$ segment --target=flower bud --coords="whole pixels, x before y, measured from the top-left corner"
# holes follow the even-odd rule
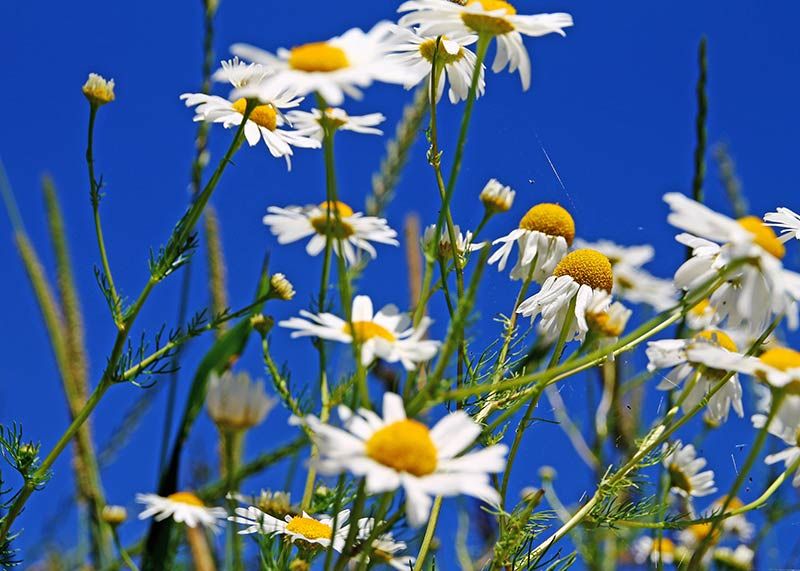
[[[261,423],[275,404],[275,400],[266,396],[263,382],[253,382],[247,373],[243,372],[236,374],[227,371],[220,377],[215,373],[211,373],[206,405],[209,414],[217,426],[222,430],[246,430]]]
[[[509,186],[505,186],[495,179],[490,179],[480,193],[479,198],[487,210],[494,213],[499,212],[506,212],[512,207],[515,196],[515,192]]]
[[[295,296],[295,291],[291,282],[287,279],[285,275],[281,273],[275,273],[270,278],[270,295],[275,298],[287,301],[291,300]]]
[[[114,101],[115,97],[114,89],[115,85],[114,80],[107,80],[98,74],[90,73],[87,80],[81,89],[88,101],[94,105],[100,106]]]
[[[104,522],[115,527],[125,522],[127,518],[127,511],[124,507],[116,505],[105,505],[102,509],[101,516]]]

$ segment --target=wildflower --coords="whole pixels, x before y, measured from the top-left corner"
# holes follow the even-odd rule
[[[258,94],[260,103],[252,109],[244,128],[244,135],[251,148],[263,140],[272,156],[285,158],[288,168],[291,169],[292,147],[309,148],[317,148],[321,146],[319,141],[308,136],[309,132],[289,128],[281,110],[297,107],[302,100],[289,89],[280,87],[269,81],[264,83]],[[200,93],[184,93],[180,97],[188,107],[196,107],[194,120],[222,124],[225,128],[238,127],[241,123],[247,108],[248,98],[239,97],[232,101],[219,96]],[[247,84],[251,81],[244,78],[263,71],[239,71],[244,64],[240,62],[227,69],[226,75],[234,86]]]
[[[295,293],[293,285],[286,277],[283,273],[275,273],[270,278],[270,293],[275,295],[275,297],[284,301],[289,301],[294,297]]]
[[[312,431],[320,453],[319,468],[321,473],[333,475],[347,471],[366,479],[366,491],[370,494],[389,492],[402,487],[406,495],[406,514],[410,525],[417,527],[424,523],[430,514],[432,496],[452,496],[463,494],[478,498],[492,505],[498,505],[500,498],[490,481],[489,475],[504,470],[507,447],[503,445],[494,445],[479,451],[458,455],[472,445],[481,432],[481,427],[462,411],[457,411],[444,417],[431,429],[417,420],[407,418],[400,395],[386,392],[383,399],[383,418],[364,410],[355,413],[345,406],[339,406],[339,415],[344,425],[343,429],[326,424],[311,415],[293,422],[304,422]]]
[[[344,548],[349,530],[348,520],[351,510],[341,510],[336,518],[336,531],[333,527],[334,517],[325,515],[313,516],[308,514],[304,511],[299,515],[288,515],[282,520],[272,516],[253,506],[244,508],[240,507],[235,509],[235,516],[230,516],[227,520],[246,526],[238,534],[247,534],[260,533],[266,535],[281,535],[286,537],[289,542],[293,543],[298,542],[305,547],[327,549],[333,541],[333,549],[340,553]]]
[[[635,562],[641,565],[645,564],[649,561],[655,565],[660,561],[665,564],[670,564],[675,561],[676,547],[674,543],[669,539],[665,537],[660,538],[655,542],[651,536],[642,536],[636,540],[632,546],[631,551]]]
[[[688,412],[700,403],[714,386],[731,370],[731,358],[739,354],[737,346],[729,334],[717,329],[708,329],[700,332],[690,339],[672,339],[649,342],[646,350],[649,371],[665,368],[672,369],[656,387],[660,390],[668,391],[679,388],[684,381],[691,379],[689,393],[683,399],[682,408],[684,412]],[[742,404],[742,388],[737,374],[733,374],[723,387],[710,397],[706,414],[714,422],[726,422],[731,406],[740,418],[744,414]],[[693,380],[692,375],[698,376]]]
[[[102,509],[101,516],[103,521],[114,527],[119,526],[127,520],[127,511],[124,506],[112,505],[105,505]]]
[[[259,64],[243,62],[237,57],[232,58],[234,59],[221,61],[221,68],[215,71],[212,77],[215,81],[227,83],[231,84],[236,89],[240,89],[255,85],[259,85],[273,73],[270,69]]]
[[[503,212],[510,210],[513,204],[515,196],[515,191],[509,186],[505,186],[496,179],[492,178],[486,183],[479,196],[480,201],[482,202],[487,211],[494,213]]]
[[[734,497],[728,503],[725,513],[727,517],[721,520],[721,525],[724,532],[735,536],[742,541],[747,541],[752,538],[754,531],[754,526],[749,522],[744,514],[732,515],[728,515],[733,510],[743,507],[742,501],[738,498]],[[725,504],[727,496],[723,496],[713,502],[704,516],[709,517],[721,514],[724,503]]]
[[[361,352],[361,360],[364,365],[368,365],[377,357],[391,363],[400,361],[407,370],[414,370],[417,364],[432,359],[438,348],[440,342],[422,339],[432,321],[426,317],[415,327],[411,325],[411,320],[408,315],[399,313],[395,305],[386,305],[374,314],[372,300],[367,296],[361,295],[354,298],[352,306],[352,324],[341,318],[329,313],[313,314],[306,311],[300,311],[302,318],[297,317],[279,322],[280,326],[296,330],[290,335],[294,338],[305,336],[314,336],[324,339],[348,344],[352,344],[354,339],[358,341]]]
[[[99,106],[112,102],[115,98],[114,88],[115,84],[113,79],[107,80],[98,74],[90,73],[87,80],[83,86],[82,91],[86,98],[92,105]]]
[[[245,371],[234,374],[227,370],[221,377],[215,372],[211,372],[206,404],[209,415],[220,429],[236,431],[249,429],[261,423],[274,406],[276,401],[266,396],[263,382],[253,382]]]
[[[800,240],[800,215],[788,208],[783,207],[779,207],[776,212],[772,212],[765,214],[764,219],[768,226],[776,227],[781,229],[781,234],[778,238],[783,244],[793,238]]]
[[[669,473],[671,490],[685,497],[702,497],[718,491],[714,485],[714,472],[710,470],[699,472],[706,464],[706,459],[697,457],[694,446],[690,444],[683,446],[680,440],[671,445],[666,442],[661,449],[665,455],[662,462]]]
[[[366,88],[374,81],[402,84],[407,80],[405,74],[385,58],[389,48],[387,40],[390,35],[391,23],[379,22],[368,33],[354,27],[340,36],[324,41],[304,44],[288,49],[279,49],[276,55],[246,44],[235,44],[230,48],[233,53],[245,59],[263,65],[275,73],[269,80],[280,86],[291,88],[301,96],[317,92],[329,105],[342,105],[345,95],[359,99],[361,95],[360,88]],[[263,84],[268,89],[268,81]]]
[[[386,119],[382,113],[374,113],[361,116],[350,116],[344,109],[336,108],[325,108],[325,121],[335,130],[350,131],[363,134],[383,135],[382,131],[376,127]],[[318,109],[314,108],[309,112],[296,110],[288,112],[286,116],[293,126],[307,133],[315,139],[322,141],[324,136],[323,113]]]
[[[769,465],[783,462],[787,470],[800,460],[800,397],[795,394],[787,394],[783,399],[778,409],[772,419],[767,429],[769,433],[781,439],[789,446],[780,452],[768,455],[765,459],[765,463]],[[755,428],[762,429],[766,424],[768,417],[767,412],[771,407],[771,396],[759,401],[760,412],[752,416],[751,420]],[[793,482],[793,486],[800,487],[800,466],[798,466]]]
[[[439,258],[446,259],[452,258],[453,250],[451,246],[449,232],[444,228],[441,229],[438,245],[434,245],[434,241],[436,236],[436,225],[430,225],[425,229],[422,240],[423,248],[427,251],[434,251]],[[472,240],[473,236],[471,230],[462,235],[460,227],[456,224],[453,229],[456,240],[456,251],[459,257],[464,257],[466,253],[479,250],[485,246],[485,243],[472,244]]]
[[[681,544],[691,549],[695,549],[697,547],[708,538],[712,531],[713,524],[709,522],[705,523],[700,523],[691,525],[681,531],[679,537]],[[713,536],[709,541],[716,544],[719,541],[721,534],[720,530],[715,530]]]
[[[676,291],[671,282],[654,276],[641,267],[652,260],[655,254],[653,247],[649,245],[623,246],[607,240],[601,240],[591,243],[578,239],[575,244],[577,248],[589,248],[599,251],[608,257],[614,272],[614,295],[633,303],[644,303],[660,311],[668,308],[674,305],[676,301]]]
[[[408,78],[404,86],[408,89],[424,81],[429,81],[434,55],[436,53],[437,71],[443,69],[450,86],[448,93],[450,101],[454,104],[467,99],[471,85],[476,63],[476,55],[466,47],[476,41],[477,37],[473,35],[467,35],[442,37],[437,50],[437,37],[420,35],[411,29],[399,26],[393,26],[390,42],[392,53],[386,57],[388,61],[407,71]],[[481,66],[477,87],[476,97],[480,97],[485,92],[484,66]],[[437,85],[436,102],[440,100],[445,88],[445,78],[437,75]]]
[[[401,552],[407,549],[407,543],[395,540],[392,532],[385,532],[374,539],[371,546],[371,555],[368,561],[373,561],[387,565],[399,571],[407,571],[412,568],[415,561],[414,556],[402,555]],[[357,538],[359,542],[364,542],[369,539],[373,532],[375,524],[375,520],[371,518],[362,518],[358,523],[359,532]],[[355,569],[362,559],[361,557],[351,560],[351,568]]]
[[[718,566],[735,571],[751,571],[753,568],[753,563],[755,552],[746,545],[738,545],[735,550],[725,547],[721,547],[714,550],[713,555],[713,559]]]
[[[224,520],[227,515],[226,510],[220,507],[206,507],[202,501],[192,492],[182,491],[164,497],[154,494],[136,494],[136,501],[147,506],[138,516],[141,521],[153,516],[157,522],[169,518],[179,523],[184,523],[191,528],[202,526],[216,533],[220,530],[218,520]]]
[[[574,317],[570,320],[566,340],[582,340],[589,329],[586,316],[589,307],[595,313],[599,313],[607,309],[611,301],[610,294],[613,284],[613,273],[608,259],[601,253],[587,248],[568,253],[558,264],[553,271],[553,275],[546,279],[540,291],[521,303],[516,312],[533,319],[542,314],[540,329],[549,339],[554,339],[565,325],[569,311],[574,312]]]
[[[398,245],[396,232],[389,227],[385,219],[364,215],[359,212],[354,212],[350,206],[340,201],[302,207],[294,206],[283,208],[273,206],[268,208],[268,214],[263,217],[263,223],[269,227],[273,235],[277,236],[279,244],[291,243],[312,236],[306,247],[306,252],[312,256],[316,256],[325,249],[328,236],[330,236],[334,253],[341,255],[341,249],[347,262],[352,265],[358,261],[358,252],[365,251],[374,259],[378,254],[370,242]]]
[[[625,329],[629,319],[633,312],[621,303],[616,301],[608,305],[605,296],[594,299],[603,308],[596,310],[591,307],[587,310],[587,321],[589,328],[605,338],[605,340],[611,343],[615,342]]]
[[[519,15],[512,4],[503,0],[468,0],[462,4],[445,0],[411,0],[403,3],[398,9],[399,12],[409,12],[400,19],[399,23],[404,26],[419,26],[420,33],[435,37],[441,35],[452,36],[460,34],[481,34],[497,38],[497,51],[492,68],[495,72],[502,71],[507,65],[512,73],[519,69],[523,90],[529,89],[531,72],[530,60],[522,39],[522,34],[534,37],[555,33],[565,36],[564,28],[572,26],[573,22],[571,15],[563,13],[528,15]]]
[[[677,270],[674,280],[677,287],[691,290],[717,275],[718,271],[732,261],[743,258],[749,260],[744,266],[732,274],[727,282],[721,286],[711,295],[709,302],[718,314],[718,323],[727,319],[727,327],[731,329],[745,328],[756,335],[766,328],[772,316],[786,314],[790,328],[797,328],[797,301],[800,297],[800,274],[785,270],[781,261],[785,253],[785,248],[772,229],[755,216],[734,220],[716,212],[678,193],[668,193],[663,197],[673,210],[668,219],[671,224],[690,233],[678,234],[676,240],[692,249],[692,257]]]
[[[515,242],[519,249],[517,262],[511,272],[511,279],[516,280],[530,278],[535,282],[540,283],[551,275],[556,266],[566,254],[575,237],[575,225],[572,217],[567,210],[557,204],[544,203],[533,206],[521,219],[518,228],[506,235],[494,241],[492,245],[503,244],[489,259],[488,264],[498,263],[498,271],[504,270]]]
[[[708,298],[702,300],[692,307],[685,315],[687,325],[692,329],[697,330],[706,329],[718,323],[718,315],[716,311],[712,306]]]

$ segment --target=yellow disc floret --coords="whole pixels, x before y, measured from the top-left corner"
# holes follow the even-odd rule
[[[344,220],[354,214],[353,209],[341,201],[322,202],[319,207],[323,212],[319,215],[311,218],[310,222],[313,228],[321,235],[330,235],[335,238],[344,239],[352,236],[355,232],[354,228]],[[337,214],[339,219],[337,222]]]
[[[593,289],[611,292],[613,285],[613,273],[611,265],[607,257],[598,251],[590,249],[578,249],[568,254],[559,262],[552,274],[557,277],[568,275],[576,282],[581,285],[587,285]]]
[[[492,16],[481,13],[472,12],[468,10],[461,13],[461,18],[465,25],[477,32],[493,35],[502,35],[510,32],[515,29],[513,24],[507,19],[502,17],[503,15],[512,16],[518,13],[513,5],[503,0],[470,0],[466,6],[478,5],[486,12],[505,11],[498,16]]]
[[[383,327],[371,321],[355,321],[352,325],[352,329],[355,330],[355,338],[359,343],[363,343],[373,338],[380,338],[393,343],[397,338],[392,333]],[[347,334],[351,334],[351,329],[350,324],[346,322],[342,330]]]
[[[785,372],[792,369],[800,369],[800,352],[784,347],[776,347],[763,352],[760,357],[760,360],[767,365],[774,368]]]
[[[431,438],[428,428],[423,424],[415,420],[407,419],[392,423],[376,431],[366,443],[366,452],[367,456],[379,463],[400,472],[406,472],[418,477],[424,476],[435,472],[437,465],[437,450]]]
[[[167,500],[168,499],[175,502],[198,507],[203,507],[204,504],[194,493],[182,491],[167,496]]]
[[[460,46],[457,54],[450,54],[440,43],[438,51],[436,49],[436,39],[429,39],[422,42],[419,47],[420,54],[429,62],[433,62],[434,53],[436,53],[437,64],[447,65],[460,61],[464,56],[464,50]],[[446,39],[443,35],[442,39]]]
[[[545,203],[533,206],[520,220],[519,227],[524,230],[537,231],[555,237],[563,237],[566,241],[568,245],[571,245],[575,236],[575,224],[573,219],[567,210],[557,204]]]
[[[785,255],[785,246],[779,239],[771,227],[764,224],[762,220],[754,216],[746,216],[738,220],[739,224],[748,231],[755,236],[755,243],[767,252],[778,259],[782,259]]]
[[[291,49],[288,61],[290,67],[297,70],[308,72],[331,72],[349,67],[349,62],[346,53],[340,48],[325,42],[318,42],[298,46]]]
[[[331,526],[322,523],[315,519],[306,517],[296,516],[289,521],[286,526],[286,530],[300,535],[310,540],[325,539],[330,539],[333,534],[333,530]]]
[[[269,104],[255,106],[249,115],[248,120],[253,122],[262,127],[266,128],[271,131],[275,130],[277,126],[277,113],[273,106]],[[232,105],[235,111],[244,115],[247,105],[246,99],[240,98],[235,101]]]
[[[731,337],[722,331],[715,329],[708,329],[697,333],[693,340],[712,344],[732,352],[738,352],[738,347]]]

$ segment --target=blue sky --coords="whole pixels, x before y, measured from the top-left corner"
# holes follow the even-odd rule
[[[491,223],[486,236],[504,235],[532,202],[557,201],[574,212],[579,237],[654,244],[659,254],[650,269],[667,277],[684,256],[665,220],[664,191],[688,191],[692,174],[697,40],[704,34],[709,37],[709,142],[728,142],[754,213],[760,214],[781,204],[797,209],[800,53],[795,31],[800,5],[790,1],[668,2],[519,0],[519,12],[570,11],[577,22],[565,38],[554,36],[527,42],[533,61],[533,87],[523,94],[517,76],[488,74],[487,96],[478,103],[453,208],[456,222],[467,227],[476,225],[483,213],[476,197],[487,178],[496,177],[517,189],[517,204],[510,214]],[[39,182],[42,172],[54,175],[64,206],[84,309],[93,376],[97,378],[115,334],[91,272],[97,258],[83,157],[88,109],[79,88],[92,70],[117,80],[117,102],[101,111],[96,130],[96,161],[106,183],[103,217],[115,278],[122,292],[134,297],[147,277],[147,250],[162,243],[185,206],[195,125],[177,95],[197,89],[201,59],[201,3],[142,1],[130,4],[107,2],[4,2],[0,8],[0,51],[4,56],[0,150],[28,230],[47,266],[52,269]],[[294,302],[269,308],[280,319],[306,307],[317,285],[320,260],[307,261],[301,246],[278,247],[259,220],[267,206],[319,202],[325,193],[321,153],[299,151],[291,173],[259,147],[240,152],[213,199],[221,218],[233,308],[247,303],[264,254],[270,252],[273,269],[287,273],[299,290]],[[4,215],[0,215],[4,340],[0,347],[0,422],[21,421],[28,435],[50,448],[67,423],[66,412],[52,357]],[[326,38],[353,26],[368,27],[380,19],[393,18],[394,2],[262,2],[221,0],[214,47],[222,58],[232,42],[245,41],[271,49]],[[163,393],[123,453],[103,473],[109,501],[131,505],[133,493],[153,489],[164,402]],[[558,426],[542,425],[527,438],[514,487],[537,483],[536,470],[545,462],[557,466],[563,500],[573,502],[592,488],[588,475],[569,455],[553,454],[564,443]],[[352,204],[361,205],[383,152],[382,138],[342,134],[337,142],[340,196]],[[71,490],[67,455],[56,464],[57,478],[33,499],[20,521],[26,531],[18,544],[34,551],[44,533],[69,543],[73,529],[64,522],[48,530]],[[384,247],[358,287],[377,303],[408,304],[403,250]],[[391,224],[399,229],[405,214],[436,203],[436,188],[420,142],[387,215]],[[474,335],[486,340],[500,329],[490,318],[510,309],[517,287],[490,269],[478,303],[483,325]],[[732,480],[738,444],[750,442],[745,423],[733,422],[710,441],[708,455],[723,484]],[[395,86],[375,86],[358,102],[347,102],[350,113],[384,112],[390,132],[410,94]],[[100,407],[94,425],[99,441],[105,441],[141,391],[134,387],[116,387]],[[149,331],[175,320],[179,278],[160,285],[138,324]],[[276,353],[290,364],[297,383],[313,379],[308,343],[275,333]],[[249,452],[270,448],[292,436],[280,412],[249,437]],[[440,125],[446,161],[453,144],[461,109],[442,103]],[[192,438],[191,454],[214,458],[216,445],[211,425],[205,418]],[[207,304],[204,262],[197,262],[191,308]],[[179,383],[184,390],[208,339],[191,346]],[[728,208],[712,163],[706,191],[713,207]],[[575,378],[564,388],[567,401],[583,407],[586,378]],[[232,133],[214,128],[211,134],[212,165],[222,155]],[[252,345],[239,366],[261,375],[258,347]],[[254,489],[280,485],[281,479],[267,474],[248,483]],[[433,306],[437,334],[444,332],[444,306]],[[645,402],[650,415],[660,406],[658,394]],[[452,519],[446,518],[442,536],[453,533]],[[789,264],[797,270],[797,248],[792,248]],[[435,211],[424,211],[423,223],[434,222]]]

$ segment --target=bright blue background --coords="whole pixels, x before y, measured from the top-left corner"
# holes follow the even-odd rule
[[[709,37],[710,142],[728,141],[755,214],[783,205],[797,209],[800,49],[795,33],[800,6],[792,1],[664,2],[519,1],[519,12],[570,10],[577,22],[565,39],[555,36],[527,42],[533,58],[533,88],[523,94],[517,76],[488,74],[488,95],[478,103],[454,207],[456,221],[469,228],[481,218],[477,194],[488,177],[497,177],[518,191],[514,212],[491,223],[487,236],[504,235],[533,201],[560,201],[574,213],[580,237],[654,244],[660,253],[651,270],[669,276],[684,254],[673,242],[660,197],[667,190],[687,191],[692,176],[697,42],[703,33]],[[4,2],[0,8],[0,53],[4,54],[0,149],[30,234],[48,268],[52,268],[39,183],[42,172],[53,173],[63,201],[85,314],[93,380],[99,374],[115,333],[90,268],[98,262],[83,158],[88,107],[79,89],[90,70],[117,80],[117,100],[99,113],[95,159],[106,184],[103,217],[116,283],[127,296],[135,296],[147,277],[146,250],[163,242],[186,203],[195,125],[177,95],[197,89],[201,60],[201,2],[141,2],[122,4],[111,2]],[[264,252],[271,252],[273,270],[286,272],[299,290],[293,303],[270,305],[268,313],[283,319],[306,306],[315,292],[321,260],[308,261],[300,245],[278,248],[259,220],[267,206],[321,201],[324,195],[321,153],[298,151],[291,174],[262,147],[242,150],[212,200],[219,210],[228,262],[231,305],[238,308],[249,301]],[[0,216],[4,336],[0,349],[0,422],[19,421],[48,451],[67,423],[64,401],[43,326],[11,238],[6,216]],[[222,58],[233,41],[250,42],[270,49],[329,37],[353,26],[368,27],[381,18],[393,18],[394,2],[262,2],[222,0],[214,45]],[[102,471],[108,499],[135,510],[133,493],[153,490],[164,403],[164,390],[120,457]],[[32,561],[49,541],[75,544],[74,514],[62,510],[72,490],[68,454],[55,465],[57,478],[33,498],[19,523],[26,531],[18,542]],[[561,499],[571,504],[594,488],[586,470],[566,448],[559,427],[541,423],[528,433],[513,486],[538,485],[537,469],[546,462],[557,467]],[[380,138],[342,134],[337,145],[342,200],[361,205],[384,148]],[[434,222],[437,191],[420,142],[388,213],[389,222],[400,230],[405,212],[423,210],[424,223]],[[382,247],[359,287],[379,304],[408,301],[402,248]],[[731,421],[704,449],[724,490],[745,454],[734,446],[750,442],[749,422]],[[483,340],[500,331],[492,316],[510,310],[517,286],[491,269],[479,297],[484,327],[474,333]],[[142,391],[134,387],[116,387],[101,405],[93,422],[98,441],[104,443]],[[137,331],[174,323],[180,278],[174,276],[157,289],[137,324]],[[273,337],[277,356],[289,362],[297,384],[314,380],[312,346],[278,331]],[[390,133],[408,94],[396,86],[374,86],[362,102],[348,102],[349,112],[385,112]],[[249,453],[271,448],[292,437],[282,410],[249,436]],[[216,464],[216,441],[210,422],[204,417],[191,439],[190,458]],[[448,161],[461,111],[444,102],[441,108],[442,145]],[[565,381],[564,398],[583,411],[586,377]],[[207,304],[204,263],[198,256],[191,308]],[[192,345],[179,384],[183,392],[209,338]],[[728,208],[712,164],[706,188],[712,205]],[[215,127],[211,132],[212,166],[220,157],[232,134]],[[283,484],[270,472],[247,483],[251,490]],[[239,366],[262,375],[255,344]],[[798,519],[782,527],[782,549],[793,546]],[[452,544],[453,517],[447,516],[439,532],[446,546]],[[435,337],[443,334],[444,306],[437,302]],[[654,415],[662,400],[656,394],[646,401],[647,415]],[[126,538],[135,539],[143,527],[135,522],[124,527]],[[789,251],[796,270],[797,248]],[[755,497],[757,485],[744,498]]]

